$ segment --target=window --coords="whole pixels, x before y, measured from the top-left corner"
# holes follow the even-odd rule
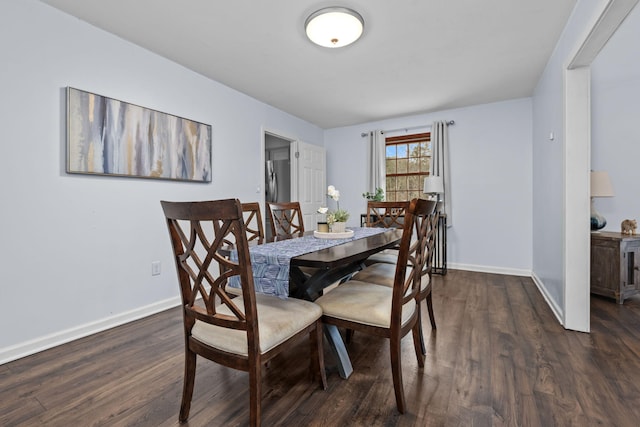
[[[386,138],[386,201],[406,201],[416,198],[424,198],[423,189],[424,178],[429,175],[431,156],[431,145],[430,132],[410,135],[391,137]]]

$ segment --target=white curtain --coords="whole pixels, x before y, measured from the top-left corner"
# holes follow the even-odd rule
[[[449,228],[452,224],[451,182],[450,177],[449,146],[448,137],[448,126],[446,121],[435,121],[432,126],[431,133],[432,156],[431,160],[430,173],[433,176],[438,176],[442,177],[444,185],[444,193],[440,195],[440,200],[444,201],[442,210],[447,216],[447,225]]]
[[[385,163],[386,153],[385,138],[381,130],[377,130],[373,131],[370,131],[368,137],[368,164],[367,191],[375,194],[377,188],[381,188],[386,192],[386,161]]]

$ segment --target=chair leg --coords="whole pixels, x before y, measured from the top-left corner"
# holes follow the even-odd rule
[[[390,337],[390,351],[393,382],[397,408],[400,413],[404,413],[406,405],[404,395],[402,378],[401,359],[401,337],[397,336],[395,334]]]
[[[429,314],[430,321],[431,323],[432,329],[437,329],[436,326],[435,318],[433,310],[432,299],[432,295],[433,294],[429,293],[426,298],[426,302]]]
[[[425,299],[429,315],[430,322],[433,330],[436,330],[436,326],[432,303],[432,295],[430,292]],[[418,308],[419,312],[419,334],[420,344],[421,350],[423,355],[426,355],[426,347],[425,345],[423,331],[421,317],[421,306]]]
[[[323,390],[326,390],[327,386],[326,372],[324,363],[323,342],[323,329],[322,324],[319,320],[316,324],[316,328],[310,333],[311,368],[312,376],[314,378],[317,372],[320,376],[320,384]]]
[[[415,352],[419,367],[422,368],[424,367],[424,363],[426,351],[425,350],[423,337],[422,333],[421,318],[420,313],[418,316],[418,320],[412,329],[412,334]]]
[[[418,319],[417,323],[418,329],[420,350],[422,355],[426,355],[426,346],[424,340],[422,322],[421,306],[422,305],[418,304]]]
[[[250,427],[259,427],[261,423],[261,372],[262,362],[261,362],[254,359],[250,361],[249,371],[250,405]]]
[[[188,419],[194,386],[196,367],[196,354],[187,348],[185,351],[185,358],[184,377],[182,399],[179,417],[179,422],[184,422]]]

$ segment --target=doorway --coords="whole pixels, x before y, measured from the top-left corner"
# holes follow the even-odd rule
[[[589,175],[591,167],[591,129],[590,66],[600,51],[638,2],[638,0],[609,0],[603,7],[601,12],[567,66],[564,73],[564,123],[565,127],[564,190],[565,195],[564,242],[564,261],[565,271],[563,324],[565,328],[585,332],[590,332],[590,193]]]
[[[265,171],[264,183],[265,195],[265,231],[267,239],[271,237],[271,220],[266,209],[266,203],[273,202],[282,203],[292,201],[292,185],[291,146],[292,140],[271,133],[265,132],[264,137],[265,145],[265,163],[264,167]]]

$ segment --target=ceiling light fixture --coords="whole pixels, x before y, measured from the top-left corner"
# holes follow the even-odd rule
[[[305,30],[308,38],[314,43],[324,47],[335,48],[346,46],[358,40],[362,34],[364,27],[364,22],[362,16],[353,10],[342,7],[327,7],[319,10],[310,15],[305,22]]]

